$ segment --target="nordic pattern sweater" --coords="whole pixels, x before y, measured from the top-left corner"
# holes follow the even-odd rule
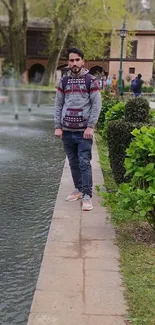
[[[55,120],[55,129],[60,128],[64,130],[71,131],[84,131],[87,127],[94,128],[98,120],[101,109],[102,104],[100,91],[99,87],[98,82],[95,77],[91,75],[90,81],[90,85],[89,90],[87,88],[85,75],[89,73],[89,71],[83,69],[78,77],[76,76],[70,75],[65,86],[65,89],[63,89],[63,78],[61,78],[60,82],[57,89],[56,98],[56,108],[54,122]]]

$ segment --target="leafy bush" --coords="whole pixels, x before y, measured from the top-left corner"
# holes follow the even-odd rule
[[[151,109],[150,111],[149,118],[150,123],[151,122],[155,122],[155,110]]]
[[[153,93],[154,89],[154,87],[152,86],[143,86],[142,89],[142,93]],[[131,86],[129,85],[125,85],[124,88],[124,92],[129,92],[131,88]]]
[[[130,99],[126,104],[125,109],[125,119],[126,121],[135,122],[143,122],[145,123],[149,121],[149,113],[150,111],[149,102],[145,99],[141,97],[137,97],[139,98]]]
[[[119,102],[118,98],[117,98],[112,95],[110,87],[106,87],[104,91],[101,91],[102,101],[102,106],[101,111],[97,125],[97,127],[100,131],[101,130],[104,128],[105,115],[107,111],[117,103]]]
[[[122,183],[117,193],[117,200],[119,205],[124,209],[130,210],[134,212],[138,212],[141,217],[146,217],[149,223],[155,228],[155,127],[151,126],[150,128],[143,126],[140,130],[136,129],[131,133],[135,138],[131,143],[129,148],[127,150],[127,157],[125,160],[126,175],[130,175],[132,178],[131,182],[127,184]]]
[[[142,92],[145,93],[152,93],[154,91],[154,87],[152,86],[143,86],[142,88]]]
[[[116,183],[119,184],[127,180],[124,175],[125,175],[125,171],[124,162],[126,154],[126,150],[129,146],[132,138],[134,136],[130,133],[136,128],[141,128],[143,124],[141,123],[137,123],[125,122],[122,118],[121,120],[113,121],[109,122],[107,129],[107,138],[109,153],[110,164],[112,169],[113,176],[115,180]]]
[[[130,90],[130,85],[125,85],[124,88],[124,92],[129,92]]]
[[[123,118],[124,116],[125,103],[123,102],[119,102],[113,106],[106,112],[105,117],[104,127],[103,132],[103,134],[106,138],[107,133],[107,129],[109,122],[113,120],[117,120]]]

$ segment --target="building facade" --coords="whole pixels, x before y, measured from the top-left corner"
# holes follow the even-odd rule
[[[150,21],[137,21],[137,25],[135,34],[132,38],[130,55],[128,54],[126,42],[124,47],[123,64],[123,73],[124,79],[128,79],[129,76],[132,80],[138,73],[141,73],[143,77],[144,81],[149,82],[152,77],[153,69],[154,52],[155,46],[155,29]],[[120,62],[119,58],[120,54],[119,39],[117,35],[112,39],[111,46],[110,56],[109,63],[109,74],[111,75],[118,72]]]
[[[152,78],[155,40],[155,29],[150,21],[137,21],[136,30],[132,38],[130,56],[126,49],[127,47],[125,42],[123,61],[123,76],[124,80],[132,79],[139,73],[143,74],[143,78],[147,83]],[[48,50],[47,35],[50,31],[49,24],[39,20],[34,20],[29,22],[27,34],[27,41],[26,48],[27,52],[26,65],[26,79],[31,82],[35,80],[36,75],[39,81],[44,72],[48,61]],[[118,75],[120,60],[120,42],[119,32],[114,36],[109,36],[109,44],[107,49],[105,58],[86,61],[85,63],[85,67],[90,70],[90,73],[95,74]],[[67,62],[66,58],[62,56],[59,62],[57,72],[57,76],[59,80],[64,68],[67,67]],[[5,54],[1,48],[0,51],[1,63]]]

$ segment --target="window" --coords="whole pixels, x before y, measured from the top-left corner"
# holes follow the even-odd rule
[[[137,58],[137,53],[138,41],[136,40],[133,41],[131,41],[130,44],[129,48],[127,49],[127,53],[126,57],[129,58],[133,59],[131,58]]]
[[[134,67],[130,67],[129,70],[129,74],[135,74],[135,68]]]

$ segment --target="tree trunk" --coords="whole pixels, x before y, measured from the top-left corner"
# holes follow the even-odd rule
[[[73,22],[69,22],[64,32],[64,35],[62,35],[62,27],[58,25],[55,31],[57,34],[54,44],[51,44],[51,49],[53,48],[57,48],[53,51],[51,50],[48,60],[48,63],[43,76],[42,84],[48,86],[51,80],[51,83],[55,83],[56,79],[56,73],[59,60],[67,38],[71,29],[72,23]]]
[[[50,83],[55,83],[56,77],[56,72],[59,59],[61,54],[59,50],[55,50],[54,52],[50,54],[48,59],[48,63],[43,76],[42,84],[46,86],[49,85],[50,81],[52,82]]]
[[[7,37],[8,41],[7,40],[8,60],[11,64],[12,63],[16,77],[18,78],[24,73],[26,66],[26,35],[28,19],[27,0],[23,0],[21,5],[22,7],[22,17],[19,17],[19,13],[17,4],[17,0],[9,0],[9,4],[8,5],[6,1],[6,8],[8,11],[9,24],[7,33]],[[5,43],[6,45],[6,31],[4,28],[4,33],[1,29],[4,26],[0,26],[0,30],[2,36]]]

